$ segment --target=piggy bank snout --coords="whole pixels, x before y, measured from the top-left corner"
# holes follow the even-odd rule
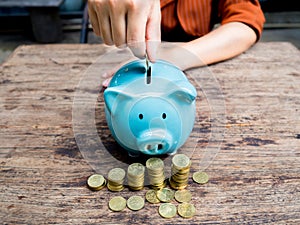
[[[164,154],[168,152],[172,144],[173,140],[172,136],[170,134],[167,130],[163,129],[150,129],[141,133],[139,137],[137,137],[137,144],[140,151],[144,153],[149,155],[153,155]]]

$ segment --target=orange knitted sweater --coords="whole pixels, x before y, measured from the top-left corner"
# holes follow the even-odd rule
[[[162,38],[164,40],[185,41],[192,40],[206,34],[212,30],[213,26],[217,23],[225,24],[231,22],[241,22],[246,24],[254,30],[257,36],[257,41],[260,37],[262,32],[265,19],[258,0],[160,0],[161,4],[162,22],[161,20]]]

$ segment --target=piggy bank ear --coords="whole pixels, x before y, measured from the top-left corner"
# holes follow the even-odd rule
[[[176,88],[171,91],[168,95],[169,97],[174,98],[183,102],[190,104],[194,101],[197,95],[197,92],[194,86],[188,82],[186,81],[181,81],[176,83]]]
[[[116,101],[125,101],[133,98],[133,95],[117,88],[118,87],[108,87],[104,92],[104,100],[107,108],[111,114],[114,112],[112,112],[114,104],[116,104]]]

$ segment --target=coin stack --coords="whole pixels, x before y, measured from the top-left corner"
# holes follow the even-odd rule
[[[144,179],[145,167],[140,163],[134,163],[130,165],[129,164],[127,171],[127,175],[128,185],[131,190],[135,190],[135,191],[143,189],[144,185]]]
[[[159,158],[149,158],[146,162],[146,166],[148,174],[149,182],[151,186],[154,190],[158,190],[164,188],[166,184],[165,182],[164,167],[164,162]]]
[[[190,160],[186,155],[182,154],[177,154],[172,158],[171,175],[169,182],[170,182],[170,186],[174,189],[180,190],[185,188],[188,184],[189,174],[191,165],[191,161]]]
[[[121,191],[125,188],[124,187],[123,185],[126,173],[124,169],[120,168],[113,168],[115,169],[111,169],[108,174],[108,180],[107,187],[109,190],[117,192],[117,191]]]

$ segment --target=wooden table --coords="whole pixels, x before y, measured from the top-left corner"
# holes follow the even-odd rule
[[[235,224],[245,223],[252,224],[300,224],[300,57],[299,50],[288,43],[259,43],[247,52],[234,59],[210,66],[210,70],[218,80],[225,98],[226,114],[225,134],[220,150],[206,170],[210,177],[209,184],[199,186],[190,179],[188,188],[193,194],[192,200],[197,210],[196,215],[190,219],[184,219],[177,215],[171,219],[162,219],[158,213],[158,205],[151,205],[146,202],[144,209],[134,212],[127,209],[118,213],[108,210],[108,201],[114,196],[120,195],[127,198],[135,194],[143,196],[149,188],[136,192],[125,190],[120,193],[109,192],[106,188],[98,192],[90,191],[86,186],[86,178],[95,172],[77,148],[72,127],[72,106],[75,89],[84,73],[97,57],[105,52],[106,48],[100,45],[52,45],[20,46],[1,67],[0,86],[0,221],[5,224],[42,224],[46,223],[67,224],[212,224],[220,223]],[[196,151],[200,153],[206,146],[211,123],[205,98],[200,98],[197,103],[201,120],[196,122],[197,131],[200,135]],[[98,119],[98,130],[103,130],[104,140],[109,140],[111,146],[117,148],[108,131],[102,115]],[[192,158],[192,172],[196,172],[199,156],[197,152]],[[103,108],[101,97],[99,105]]]

